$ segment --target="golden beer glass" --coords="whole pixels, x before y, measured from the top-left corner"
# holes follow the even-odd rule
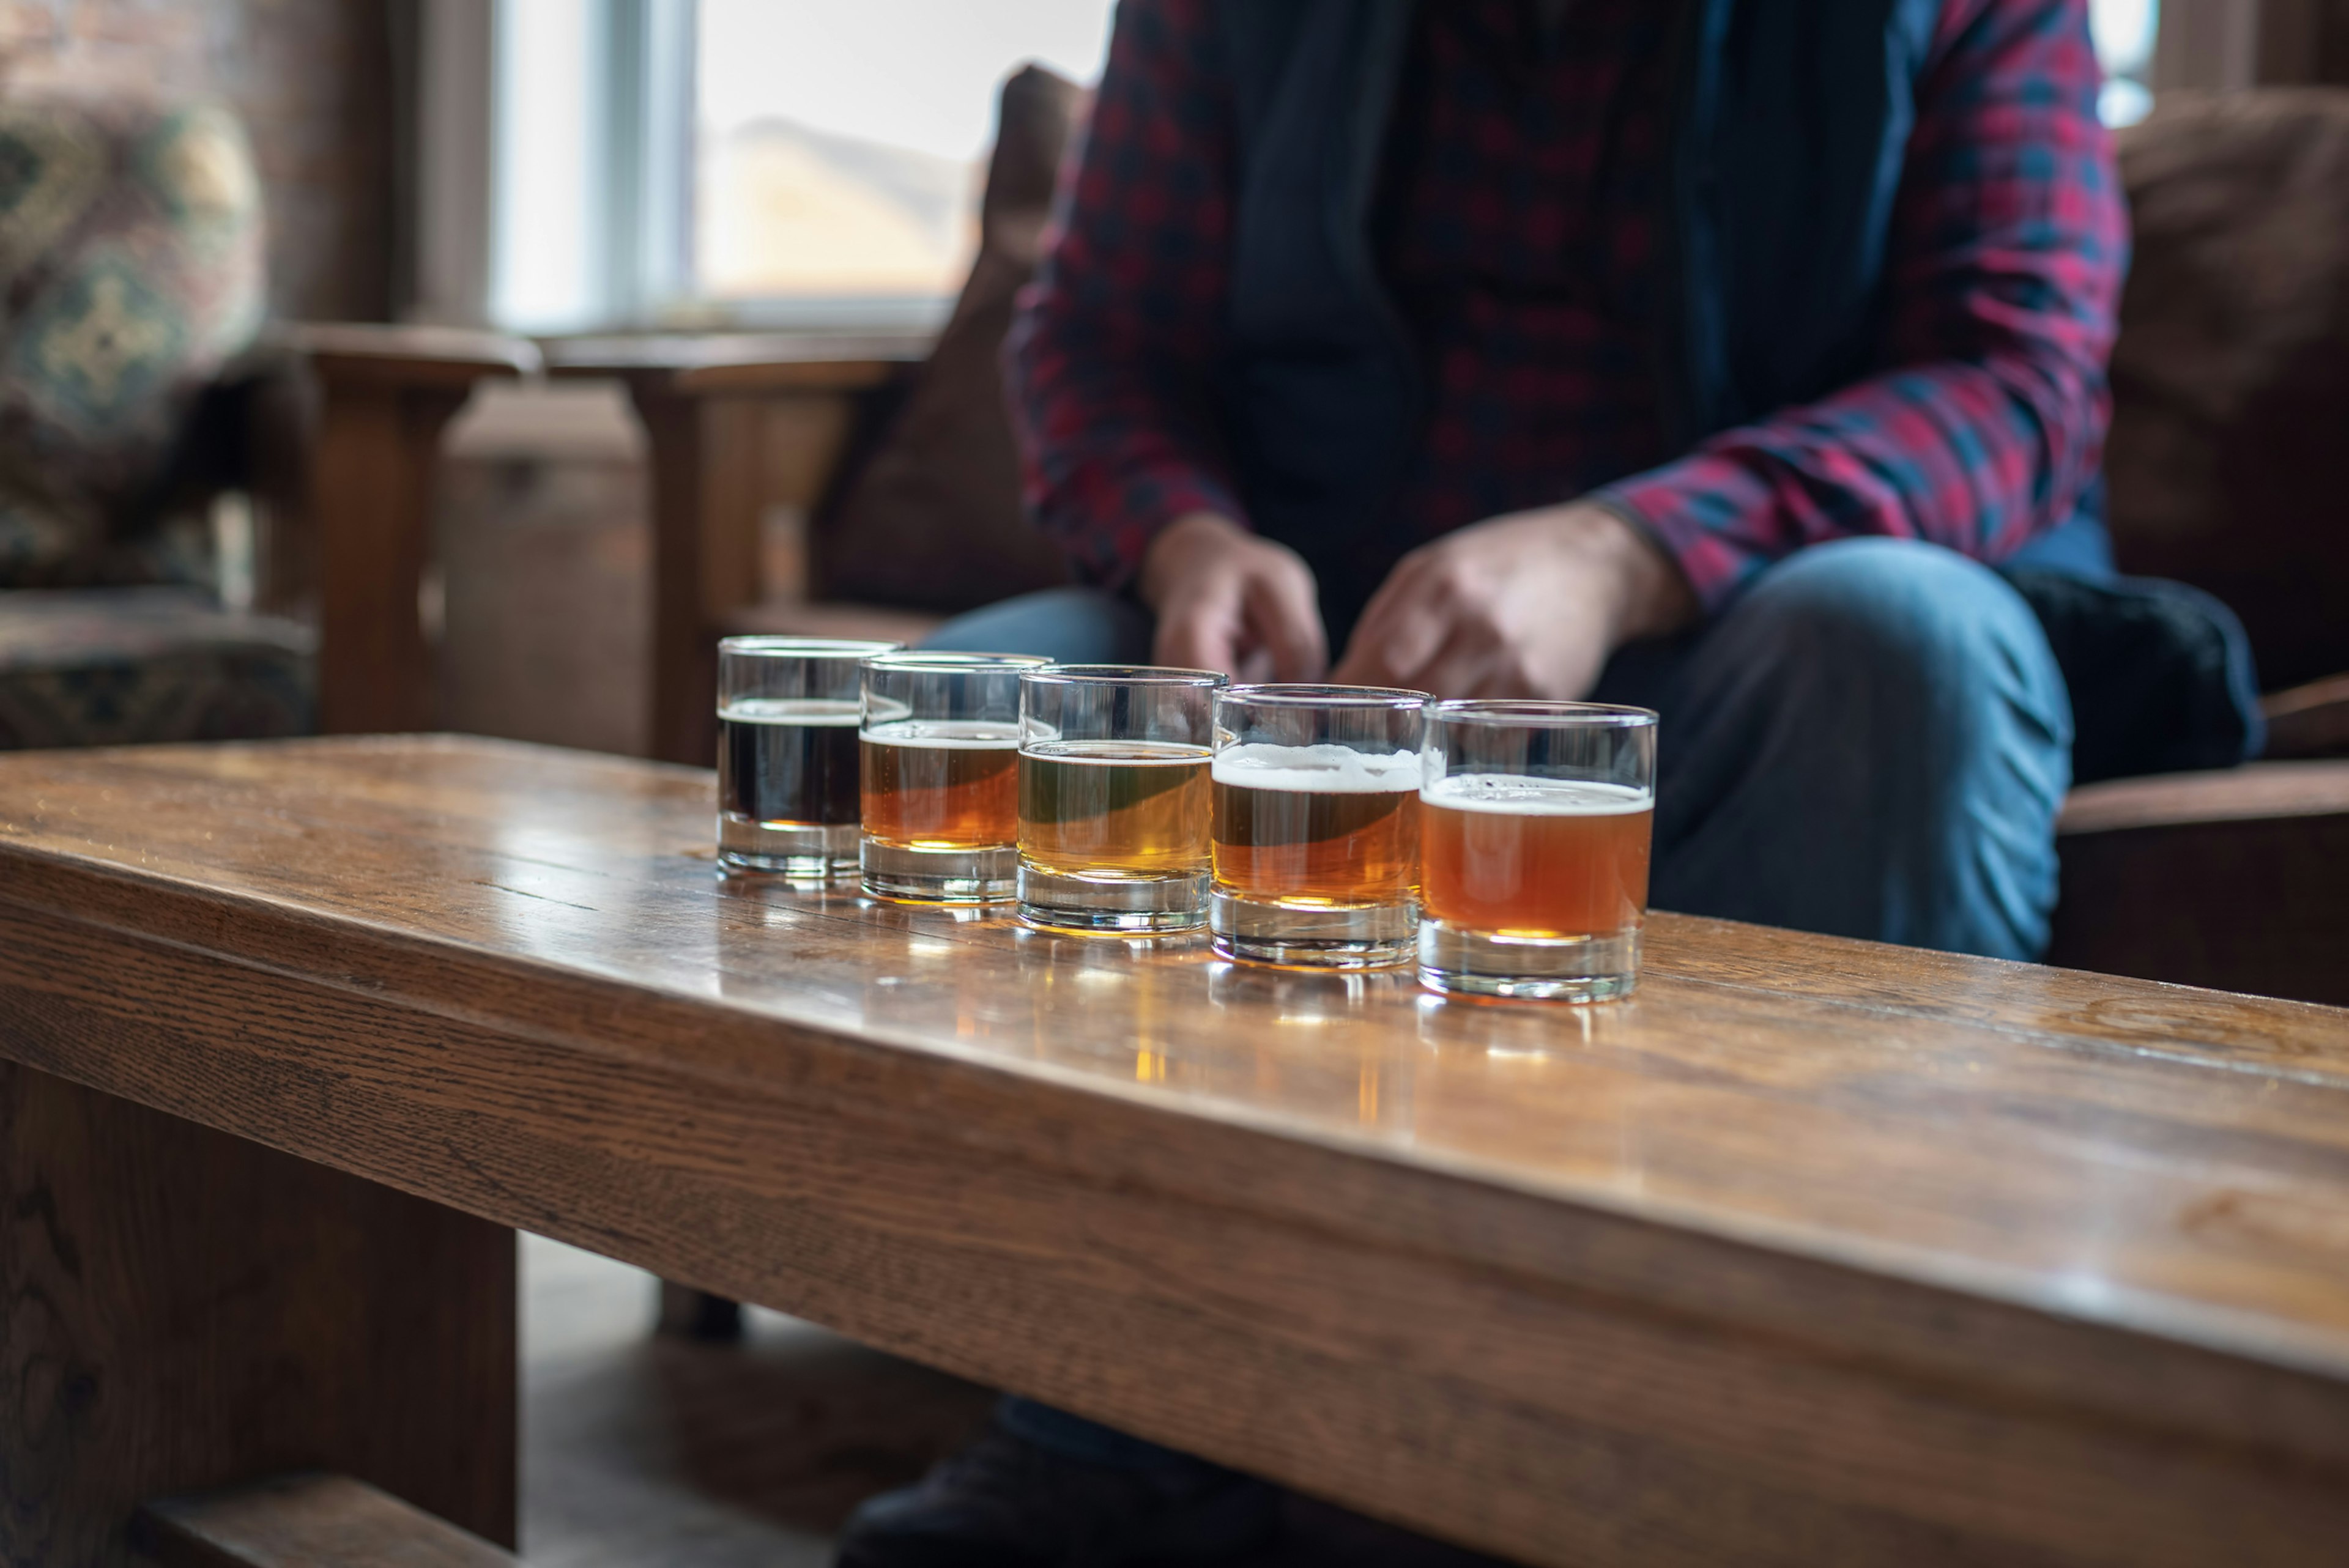
[[[1636,987],[1651,847],[1657,715],[1651,710],[1591,704],[1522,701],[1455,701],[1431,705],[1426,711],[1422,787],[1419,978],[1435,992],[1588,1002],[1627,995]]]
[[[1050,662],[1031,655],[913,651],[880,655],[863,663],[861,885],[870,895],[916,903],[972,904],[1009,901],[1016,892],[1019,675]]]
[[[857,868],[860,809],[858,742],[861,665],[864,659],[902,646],[895,642],[739,635],[720,641],[719,659],[719,861],[722,871],[774,873],[796,882],[820,884],[854,875]]]
[[[1138,935],[1194,929],[1202,923],[1209,860],[1211,696],[1226,678],[1216,672],[1118,665],[1050,665],[1020,675],[1018,913],[1023,922],[1048,929]]]
[[[1384,967],[1409,962],[1413,951],[1419,856],[1423,692],[1302,684],[1229,686],[1216,694],[1210,924],[1216,952],[1234,960],[1291,966],[1349,969]]]

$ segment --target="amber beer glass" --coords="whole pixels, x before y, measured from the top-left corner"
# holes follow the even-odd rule
[[[1021,674],[1018,913],[1024,923],[1050,929],[1138,935],[1194,929],[1202,923],[1209,860],[1211,696],[1225,678],[1215,672],[1137,666],[1050,665]]]
[[[1010,900],[1016,890],[1019,674],[1050,662],[1030,655],[915,651],[877,655],[863,665],[861,882],[865,892],[879,897],[933,903],[976,904]]]
[[[718,692],[719,808],[717,828],[719,863],[724,871],[768,872],[818,885],[855,874],[860,815],[858,741],[861,661],[902,645],[889,642],[743,636],[720,641]]]
[[[1587,1001],[1628,995],[1636,985],[1649,881],[1657,716],[1650,710],[1588,704],[1517,701],[1467,701],[1433,704],[1426,711],[1422,801],[1422,921],[1419,930],[1419,977],[1437,992]]]
[[[1418,872],[1423,692],[1298,684],[1229,686],[1215,695],[1215,752],[1213,759],[1213,877],[1208,918],[1217,953],[1235,960],[1309,967],[1374,968],[1409,962],[1413,950]]]

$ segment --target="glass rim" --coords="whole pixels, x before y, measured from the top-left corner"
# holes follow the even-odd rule
[[[871,655],[864,661],[867,668],[923,673],[983,673],[1021,671],[1050,664],[1050,656],[1013,654],[897,648]]]
[[[1557,728],[1637,728],[1655,726],[1659,721],[1657,711],[1631,706],[1538,699],[1468,699],[1433,701],[1424,710],[1428,719],[1504,727]]]
[[[1020,673],[1022,684],[1085,685],[1177,687],[1199,689],[1225,688],[1229,678],[1221,672],[1169,666],[1050,663]]]
[[[1381,709],[1394,711],[1433,707],[1437,700],[1430,694],[1412,689],[1314,683],[1252,683],[1226,686],[1216,691],[1217,702],[1238,702],[1275,707]]]
[[[796,657],[823,659],[864,659],[905,649],[902,642],[875,639],[842,639],[762,634],[730,636],[720,639],[718,646],[721,655],[761,657]]]

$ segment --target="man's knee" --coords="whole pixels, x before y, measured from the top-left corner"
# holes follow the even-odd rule
[[[1765,575],[1730,615],[1745,655],[1773,669],[1780,693],[1801,707],[1820,708],[1818,721],[1868,725],[1878,745],[1901,748],[1936,769],[1988,759],[1988,753],[2020,746],[2062,755],[2070,742],[2070,712],[2064,685],[2037,620],[2021,596],[1990,569],[1937,546],[1904,541],[1858,539],[1818,546],[1797,554]]]
[[[1906,542],[1869,541],[1816,546],[1770,571],[1706,634],[1676,684],[1681,722],[1666,712],[1656,897],[1665,905],[1850,935],[2013,957],[2032,956],[2044,942],[2054,895],[2054,822],[2069,779],[2069,702],[2051,651],[2030,609],[1996,573],[1942,549]]]

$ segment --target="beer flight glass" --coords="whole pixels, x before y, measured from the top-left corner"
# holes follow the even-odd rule
[[[1273,965],[1345,969],[1384,967],[1408,962],[1413,950],[1420,841],[1423,693],[1397,689],[1303,685],[1229,686],[1214,694],[1212,882],[1207,917],[1216,950],[1224,957]]]
[[[1636,985],[1650,870],[1657,716],[1650,710],[1599,705],[1527,701],[1452,701],[1427,707],[1421,793],[1421,901],[1417,971],[1422,984],[1440,993],[1588,1001],[1629,995]]]
[[[1202,923],[1209,861],[1211,697],[1226,678],[1215,672],[1120,665],[1050,665],[1020,674],[1020,744],[1019,755],[1018,914],[1024,923],[1050,929],[1136,935],[1195,929]]]
[[[1030,655],[907,651],[873,655],[863,664],[861,885],[868,894],[903,901],[953,904],[978,904],[1009,900],[1017,889],[1020,674],[1050,661]]]
[[[902,646],[895,642],[738,635],[719,642],[718,857],[723,869],[774,873],[796,882],[821,883],[854,874],[858,866],[861,810],[859,741],[862,660]]]

